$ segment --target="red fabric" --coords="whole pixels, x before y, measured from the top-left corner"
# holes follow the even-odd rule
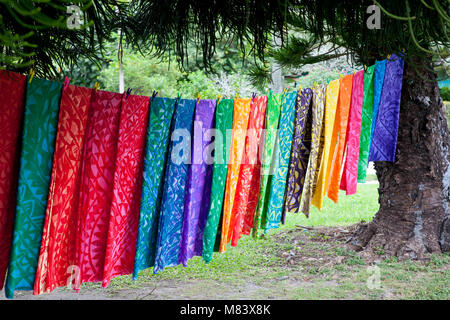
[[[116,151],[118,136],[122,95],[117,93],[102,91],[96,91],[93,96],[89,116],[84,148],[78,217],[76,249],[77,262],[80,269],[80,277],[81,283],[102,281],[108,232],[109,220],[113,190],[114,175],[116,159]]]
[[[123,98],[117,150],[117,156],[114,180],[113,194],[109,224],[107,245],[103,278],[103,287],[107,286],[113,277],[132,273],[133,269],[138,228],[144,152],[150,97],[131,95],[127,98]]]
[[[357,179],[359,155],[360,137],[361,125],[364,82],[364,70],[362,70],[353,75],[352,96],[346,137],[347,143],[347,152],[340,185],[340,190],[345,190],[347,195],[351,195],[356,193],[357,185]]]
[[[78,195],[82,160],[82,151],[92,93],[92,89],[69,85],[63,89],[60,106],[58,126],[53,163],[50,187],[39,259],[36,275],[33,294],[49,293],[57,287],[65,286],[71,273],[69,267],[75,265],[75,249]]]
[[[15,208],[15,196],[17,185],[18,155],[18,141],[24,102],[24,98],[26,77],[17,73],[0,70],[0,124],[1,128],[0,141],[0,290],[3,288],[4,280],[8,264]]]
[[[235,218],[234,223],[231,227],[233,231],[231,245],[236,246],[240,238],[242,233],[248,235],[253,225],[254,215],[258,201],[260,181],[261,162],[259,155],[260,147],[260,142],[264,125],[267,103],[267,95],[260,97],[256,97],[252,103],[249,118],[247,133],[245,140],[245,150],[242,163],[240,167],[238,182],[236,189],[236,194],[233,205],[232,214]]]

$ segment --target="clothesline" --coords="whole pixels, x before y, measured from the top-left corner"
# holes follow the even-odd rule
[[[357,182],[364,182],[369,161],[395,161],[403,68],[403,60],[395,55],[372,66],[329,82],[300,90],[247,98],[208,100],[137,96],[127,92],[123,94],[65,84],[0,70],[0,116],[4,125],[0,139],[0,222],[0,288],[6,276],[5,294],[12,299],[15,290],[33,290],[34,294],[47,293],[68,283],[77,291],[84,282],[101,282],[105,288],[115,276],[130,274],[137,280],[140,271],[152,267],[154,274],[179,263],[185,266],[192,257],[200,255],[207,264],[216,252],[224,252],[229,244],[235,247],[243,234],[257,236],[284,223],[287,212],[302,212],[308,216],[312,204],[321,210],[325,195],[337,203],[339,188],[349,195],[356,193]]]

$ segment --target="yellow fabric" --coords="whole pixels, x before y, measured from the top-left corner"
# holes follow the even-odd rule
[[[240,166],[242,160],[248,123],[251,102],[251,98],[244,99],[240,98],[234,100],[233,122],[229,165],[228,169],[224,200],[222,227],[221,239],[219,252],[225,252],[227,244],[231,239],[231,234],[230,225],[233,218],[232,215],[232,209],[235,196],[236,188],[239,176]]]
[[[329,160],[331,142],[335,119],[337,103],[340,85],[340,80],[329,81],[326,91],[326,96],[324,116],[324,144],[317,183],[312,200],[312,204],[320,210],[322,209],[323,200],[326,192],[329,175],[329,168],[327,168]]]

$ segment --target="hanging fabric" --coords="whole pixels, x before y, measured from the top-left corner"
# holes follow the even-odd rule
[[[49,195],[47,205],[39,258],[35,281],[33,294],[49,293],[58,287],[65,286],[71,272],[70,267],[75,265],[75,250],[77,215],[77,208],[82,160],[83,145],[92,93],[92,89],[69,85],[63,88],[60,106],[58,126],[51,178]]]
[[[333,132],[334,128],[337,104],[340,85],[340,79],[330,81],[326,89],[326,96],[324,116],[324,143],[323,152],[321,159],[317,183],[311,203],[320,210],[322,210],[323,200],[326,193],[326,188],[328,184],[329,176],[328,166]]]
[[[8,264],[15,209],[15,202],[16,196],[19,153],[19,136],[23,109],[26,80],[26,76],[17,73],[0,70],[0,121],[2,128],[2,133],[0,136],[0,207],[0,290],[2,289]]]
[[[346,156],[340,184],[340,189],[346,191],[346,195],[351,195],[356,193],[357,185],[358,164],[360,141],[361,124],[364,84],[364,70],[360,70],[354,74],[353,79],[352,92],[352,96],[346,136],[347,144]]]
[[[259,149],[265,118],[267,103],[267,96],[262,96],[253,98],[251,104],[248,125],[247,134],[245,138],[245,144],[243,158],[239,173],[238,181],[236,187],[236,193],[232,210],[232,216],[235,216],[235,224],[230,226],[232,237],[231,245],[236,246],[240,238],[242,233],[248,235],[253,225],[253,221],[258,199],[260,180],[261,162],[259,158]]]
[[[150,101],[149,97],[133,95],[123,96],[122,101],[120,123],[114,177],[113,191],[109,223],[102,287],[107,286],[113,277],[129,274],[133,271],[139,217],[140,199],[142,187],[142,179],[143,159]]]
[[[274,148],[276,140],[281,110],[281,102],[282,94],[274,94],[270,92],[268,100],[265,124],[264,147],[264,151],[261,176],[261,182],[257,208],[255,213],[252,233],[253,237],[256,237],[259,229],[266,225],[266,216],[268,205],[270,186],[272,178],[274,161]]]
[[[226,249],[227,243],[230,242],[232,230],[230,228],[234,223],[234,218],[232,215],[232,208],[234,201],[241,163],[244,151],[246,134],[250,110],[251,98],[244,99],[235,99],[233,122],[233,128],[230,155],[230,166],[227,175],[224,203],[221,239],[219,252],[224,252]]]
[[[114,182],[114,175],[119,129],[122,95],[117,93],[97,90],[93,94],[89,115],[83,153],[83,160],[80,187],[80,197],[78,211],[76,251],[76,259],[79,270],[79,283],[102,281],[106,251],[107,239]]]
[[[137,237],[135,259],[133,274],[133,280],[137,279],[139,271],[154,266],[159,218],[164,180],[165,169],[168,156],[168,149],[170,138],[170,126],[173,116],[175,108],[175,99],[152,97],[150,107],[144,159],[144,164],[138,233]]]
[[[217,104],[215,119],[215,125],[216,131],[215,142],[214,160],[211,191],[211,197],[209,211],[203,237],[203,250],[202,254],[203,260],[207,263],[211,262],[217,235],[218,237],[219,223],[223,206],[223,201],[225,189],[229,158],[229,150],[225,141],[226,133],[232,130],[233,120],[234,99],[222,99]]]
[[[321,158],[321,151],[323,148],[323,141],[322,136],[324,112],[326,85],[316,85],[313,87],[312,118],[312,142],[310,155],[308,163],[308,167],[306,172],[305,181],[302,193],[300,205],[300,210],[308,217],[309,215],[311,200],[316,185]]]
[[[191,140],[194,115],[196,100],[187,100],[183,99],[178,102],[175,113],[171,141],[169,145],[169,158],[165,174],[160,216],[157,239],[155,264],[153,270],[155,274],[167,267],[179,265],[180,245],[183,222],[183,217],[189,164],[191,161]],[[179,143],[175,144],[177,140],[181,140]]]
[[[336,203],[338,202],[338,198],[342,164],[347,140],[346,136],[347,134],[347,127],[350,109],[353,80],[353,74],[344,76],[341,80],[336,116],[330,149],[329,165],[330,167],[329,180],[327,193],[328,197]]]
[[[387,60],[384,80],[377,117],[375,125],[370,153],[369,157],[369,161],[387,161],[394,162],[396,149],[398,130],[402,84],[404,60],[400,57],[394,54]]]
[[[384,81],[386,66],[386,59],[375,62],[374,87],[374,95],[373,108],[372,121],[370,139],[370,145],[371,143],[373,138],[373,134],[378,114],[379,107],[381,96]],[[370,150],[372,147],[370,146]],[[369,154],[370,156],[370,151]]]
[[[313,93],[310,87],[302,90],[297,101],[297,107],[292,146],[291,157],[287,181],[287,185],[285,206],[285,210],[282,219],[282,223],[284,223],[285,211],[297,213],[299,209],[301,196],[310,153],[311,145],[312,107],[310,107]]]
[[[213,127],[216,104],[216,100],[200,100],[195,108],[194,125],[194,131],[192,145],[191,165],[189,167],[184,206],[182,234],[180,246],[180,251],[179,262],[187,267],[187,261],[193,257],[202,255],[203,241],[203,232],[205,227],[210,205],[213,163],[211,155],[208,151],[211,143],[210,138],[207,137]]]
[[[361,183],[365,182],[368,165],[368,160],[370,148],[370,138],[372,123],[373,108],[374,98],[374,73],[375,65],[368,67],[364,74],[364,91],[363,98],[362,115],[361,126],[360,147],[358,169],[358,176],[357,181]]]
[[[5,293],[8,298],[13,298],[15,290],[32,290],[33,288],[39,255],[48,197],[53,157],[62,84],[56,82],[34,78],[31,83],[27,85],[23,130],[22,135],[22,147],[20,159],[20,165],[14,227]]]
[[[285,198],[286,182],[291,152],[292,140],[296,112],[297,90],[283,95],[282,104],[282,109],[281,113],[277,141],[276,139],[274,158],[274,169],[270,189],[268,201],[269,201],[266,217],[266,223],[264,227],[265,231],[279,227]]]

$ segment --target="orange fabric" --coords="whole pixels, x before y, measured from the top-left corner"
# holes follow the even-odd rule
[[[231,239],[231,233],[230,226],[234,225],[235,218],[232,214],[232,210],[239,176],[240,166],[243,155],[251,103],[251,98],[245,99],[235,99],[234,105],[233,122],[229,168],[228,168],[224,202],[221,239],[219,252],[225,252],[227,244]]]
[[[327,196],[336,203],[338,202],[338,196],[339,190],[341,169],[345,147],[348,119],[351,99],[353,76],[352,74],[343,77],[341,80],[338,102],[335,121],[330,149],[330,155],[328,164],[329,178]]]

